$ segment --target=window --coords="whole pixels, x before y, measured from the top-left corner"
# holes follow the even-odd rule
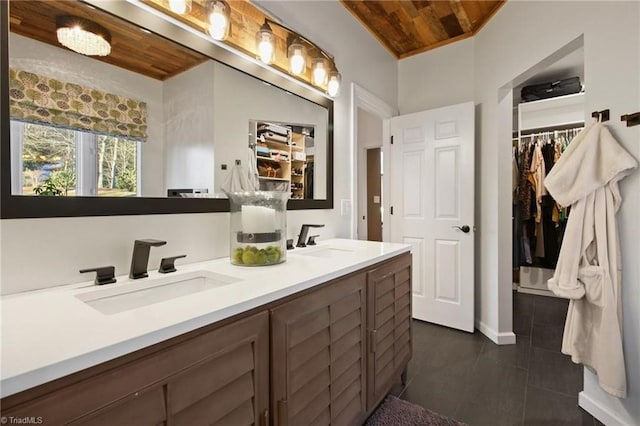
[[[11,120],[12,191],[14,195],[101,196],[139,196],[138,164],[140,143],[127,139],[44,125],[28,123]]]

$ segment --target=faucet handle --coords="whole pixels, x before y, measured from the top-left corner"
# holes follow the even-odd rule
[[[166,258],[162,258],[158,272],[163,273],[167,273],[174,272],[176,271],[175,264],[175,260],[180,258],[184,258],[187,256],[185,255],[178,255],[176,256],[168,257]]]
[[[115,277],[115,266],[102,266],[104,267],[99,267],[83,269],[79,270],[80,273],[96,272],[95,285],[101,285],[113,283],[117,281]]]
[[[311,237],[310,235],[306,244],[307,246],[311,246],[316,245],[315,237],[316,238],[320,236],[318,235],[312,235]]]

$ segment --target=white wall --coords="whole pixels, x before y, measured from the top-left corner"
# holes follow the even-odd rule
[[[511,332],[511,267],[510,126],[504,125],[503,114],[509,118],[511,97],[507,95],[511,81],[584,34],[584,50],[587,121],[590,111],[611,108],[611,130],[632,154],[640,159],[640,127],[625,128],[618,118],[621,114],[639,111],[640,87],[640,2],[578,2],[511,1],[504,6],[475,38],[473,50],[474,84],[473,97],[479,122],[477,148],[477,179],[481,181],[479,202],[477,206],[479,235],[478,320],[497,333]],[[640,171],[636,173],[621,184],[624,202],[618,216],[623,258],[623,286],[624,338],[629,394],[628,399],[620,400],[609,397],[600,390],[591,373],[585,371],[585,384],[580,403],[602,420],[614,424],[640,424],[640,299],[638,257],[640,250],[640,230],[635,223],[640,206]],[[434,84],[416,92],[410,101],[400,96],[400,111],[405,112],[460,102],[458,88],[435,80]],[[426,69],[437,69],[446,75],[456,72],[448,58],[456,48],[448,45],[440,55],[427,52],[418,59]],[[417,74],[403,73],[402,61],[398,93],[407,93],[414,84],[424,85]],[[435,98],[443,101],[441,105],[435,105],[431,100]]]
[[[11,33],[9,40],[10,66],[16,68],[97,89],[106,92],[147,102],[148,140],[142,146],[141,152],[142,170],[142,196],[160,196],[164,194],[163,172],[164,138],[162,92],[162,82],[136,73],[59,48]],[[56,66],[52,67],[53,62]]]
[[[382,120],[371,113],[361,108],[358,108],[358,116],[357,165],[357,175],[358,213],[357,218],[358,228],[358,239],[366,240],[368,235],[367,226],[367,149],[376,148],[382,148]]]
[[[398,66],[398,103],[400,114],[405,114],[469,101],[473,99],[474,93],[474,39],[470,38],[452,44],[401,60]]]
[[[166,188],[190,188],[207,189],[209,193],[214,192],[214,100],[217,94],[214,88],[215,65],[214,61],[207,61],[170,79],[164,81],[163,88],[165,139]]]
[[[134,238],[146,237],[166,239],[169,244],[151,251],[150,265],[157,264],[162,255],[186,253],[189,257],[184,262],[228,256],[228,213],[203,214],[69,218],[25,220],[13,219],[0,221],[1,242],[0,277],[1,292],[5,294],[68,283],[86,281],[88,277],[77,272],[79,268],[109,264],[115,265],[117,274],[127,274]],[[353,80],[394,106],[397,102],[397,78],[396,61],[355,20],[344,7],[337,2],[311,1],[307,2],[280,1],[267,3],[285,22],[322,46],[335,56],[339,69],[343,76],[342,93],[335,103],[334,143],[335,149],[334,178],[334,205],[339,207],[341,199],[347,199],[351,196],[349,184],[352,160],[349,156],[349,109],[350,105],[349,86]],[[336,236],[349,237],[350,217],[340,215],[340,209],[325,210],[292,211],[287,214],[289,238],[296,235],[302,223],[323,223],[327,226],[319,231],[321,239]],[[163,155],[159,155],[155,161],[164,165]]]

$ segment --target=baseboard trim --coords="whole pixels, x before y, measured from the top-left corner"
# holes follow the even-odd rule
[[[499,333],[495,330],[479,320],[475,320],[475,326],[479,331],[490,339],[495,343],[499,345],[516,344],[516,335],[512,332],[507,332]]]
[[[583,391],[581,391],[578,396],[579,396],[578,405],[602,423],[608,426],[630,426],[632,425],[623,421],[610,410],[598,402]]]

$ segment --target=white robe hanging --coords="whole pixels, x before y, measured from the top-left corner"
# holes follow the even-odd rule
[[[626,397],[626,379],[622,340],[621,255],[615,217],[622,201],[618,182],[633,171],[638,165],[637,161],[620,145],[602,123],[594,123],[579,133],[570,144],[546,178],[545,185],[555,200],[563,206],[572,206],[563,240],[556,269],[553,278],[548,281],[548,287],[556,294],[570,299],[562,345],[562,352],[571,356],[574,362],[583,364],[597,374],[600,386],[609,393],[618,397]]]

